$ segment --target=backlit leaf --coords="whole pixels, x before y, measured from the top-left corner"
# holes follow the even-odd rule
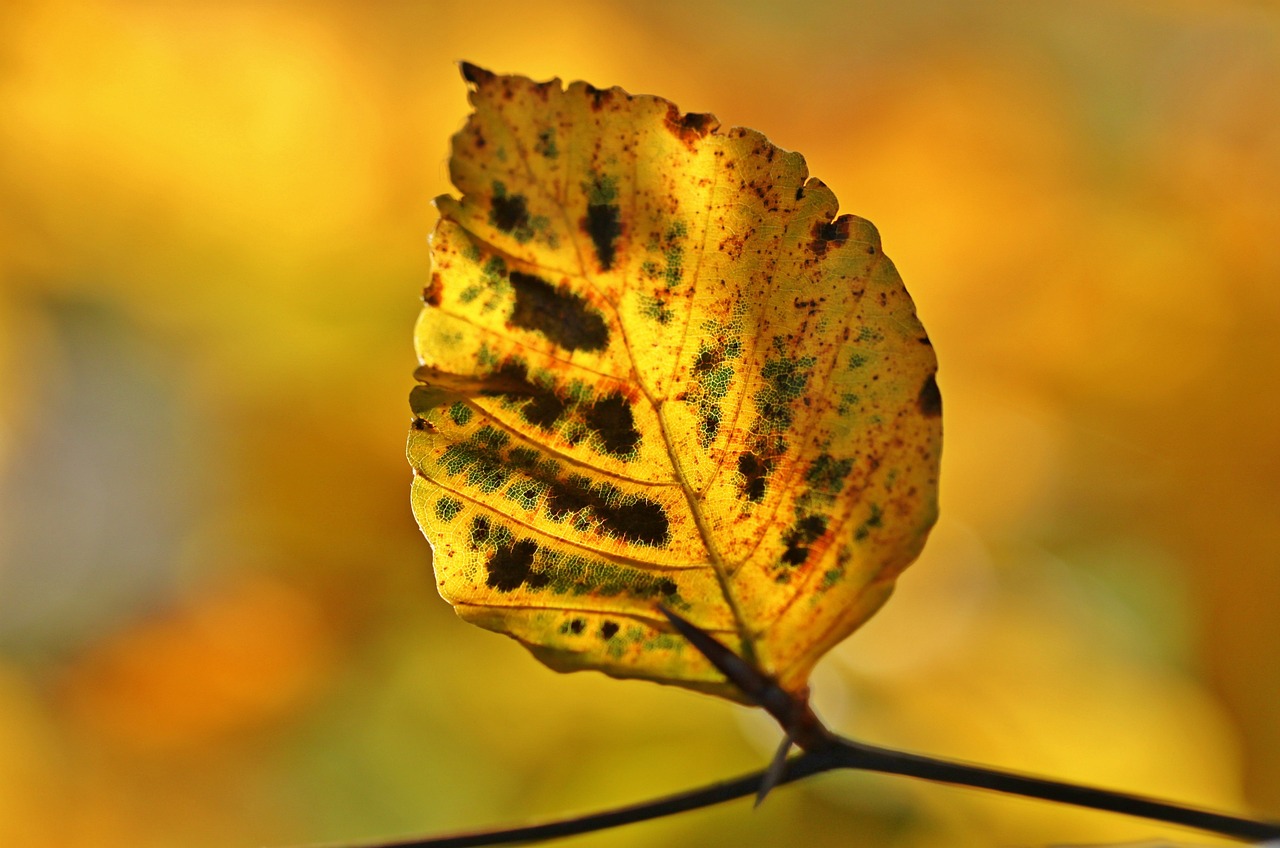
[[[415,335],[419,362],[408,451],[414,470],[413,507],[432,548],[439,590],[465,620],[514,637],[556,670],[593,669],[741,697],[694,649],[672,631],[656,607],[665,604],[770,673],[789,691],[802,690],[815,660],[869,617],[887,599],[897,574],[916,557],[935,518],[941,430],[935,354],[872,224],[837,212],[837,200],[797,153],[782,151],[753,129],[722,129],[711,114],[682,114],[668,101],[580,83],[536,82],[463,65],[475,111],[454,140],[449,172],[461,196],[437,199],[441,219],[432,238],[433,269]]]

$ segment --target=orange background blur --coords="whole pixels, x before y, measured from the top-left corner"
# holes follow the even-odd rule
[[[849,210],[878,224],[938,349],[946,408],[942,523],[886,610],[820,665],[814,697],[833,728],[872,741],[1280,818],[1280,18],[1267,4],[1239,2],[719,2],[73,3],[10,1],[0,6],[0,843],[121,848],[281,845],[488,826],[630,802],[760,766],[778,739],[767,721],[727,703],[658,686],[546,671],[509,640],[463,625],[434,593],[428,549],[410,518],[404,445],[413,360],[410,335],[427,269],[432,197],[447,190],[447,141],[469,111],[455,62],[663,95],[801,151]],[[573,845],[1006,845],[1201,837],[1133,820],[878,776],[840,774],[777,791],[757,813],[741,804],[579,839]]]

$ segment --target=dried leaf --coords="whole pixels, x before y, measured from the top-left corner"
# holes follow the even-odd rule
[[[870,222],[837,212],[836,198],[795,153],[780,150],[753,129],[722,129],[711,114],[684,114],[660,98],[490,73],[464,64],[475,111],[454,140],[449,172],[462,198],[439,197],[440,220],[432,239],[433,270],[414,338],[419,358],[409,445],[414,513],[432,545],[439,590],[463,618],[518,640],[558,671],[591,668],[616,676],[648,678],[739,699],[743,697],[670,627],[657,608],[664,604],[729,645],[792,691],[802,690],[815,660],[864,622],[888,597],[897,574],[916,557],[936,516],[941,406],[934,353],[905,289]]]

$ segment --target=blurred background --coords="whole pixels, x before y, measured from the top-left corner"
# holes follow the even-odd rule
[[[9,0],[0,7],[0,842],[30,846],[282,846],[498,825],[638,800],[761,766],[779,735],[753,712],[688,692],[544,670],[510,640],[464,625],[434,593],[429,550],[410,517],[405,442],[413,360],[410,334],[427,272],[433,196],[447,191],[448,140],[469,111],[455,61],[660,95],[800,150],[849,210],[877,223],[937,347],[946,406],[942,523],[882,614],[823,661],[814,682],[817,707],[835,729],[867,740],[1280,819],[1280,13],[1264,2],[706,2],[45,2]],[[1031,845],[1209,838],[1128,819],[872,775],[837,774],[778,791],[755,813],[744,803],[578,839],[573,845]]]

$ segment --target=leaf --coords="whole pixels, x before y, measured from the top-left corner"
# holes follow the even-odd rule
[[[935,356],[911,301],[870,222],[837,212],[836,198],[795,153],[780,150],[753,129],[722,129],[711,114],[684,114],[661,98],[494,74],[464,63],[475,111],[454,139],[449,173],[462,198],[437,198],[441,219],[432,238],[433,269],[415,334],[418,368],[409,446],[414,514],[432,546],[439,590],[465,620],[514,637],[555,670],[598,669],[610,675],[653,679],[738,699],[743,697],[669,626],[657,607],[665,604],[798,692],[817,659],[860,625],[887,599],[897,574],[916,557],[935,518],[941,431]]]

